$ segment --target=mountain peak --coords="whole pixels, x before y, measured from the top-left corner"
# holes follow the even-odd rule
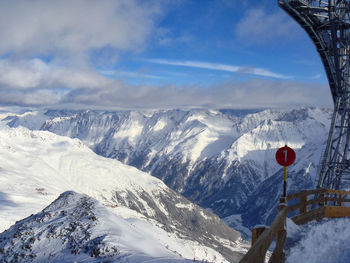
[[[46,259],[52,261],[62,260],[64,261],[73,258],[79,258],[79,260],[89,260],[90,258],[109,259],[115,258],[119,256],[120,252],[117,245],[112,242],[105,242],[110,239],[112,234],[106,234],[98,231],[98,225],[101,224],[100,217],[96,212],[97,201],[85,195],[76,193],[71,190],[62,194],[50,205],[41,212],[24,219],[18,222],[8,230],[0,235],[0,260],[3,262],[39,262]]]
[[[94,262],[114,261],[123,262],[136,262],[141,258],[149,260],[159,258],[166,262],[165,257],[169,260],[180,259],[180,257],[164,247],[158,240],[151,236],[143,236],[138,227],[111,213],[96,200],[86,195],[76,193],[72,191],[67,191],[62,194],[51,204],[42,211],[18,222],[8,230],[0,235],[0,262],[71,262],[75,261]],[[147,249],[153,245],[158,249]]]

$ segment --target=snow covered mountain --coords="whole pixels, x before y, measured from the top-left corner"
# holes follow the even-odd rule
[[[39,213],[22,220],[0,235],[0,262],[101,262],[109,262],[113,261],[124,262],[167,262],[189,262],[189,260],[180,260],[179,256],[166,249],[156,237],[150,233],[146,236],[143,227],[156,230],[152,225],[141,221],[131,224],[127,221],[113,214],[91,197],[73,192],[65,192],[49,206]]]
[[[54,246],[52,253],[54,259],[59,261],[63,254],[68,257],[75,255],[74,251],[81,251],[88,247],[86,254],[92,255],[95,244],[99,250],[102,240],[106,245],[101,250],[114,250],[108,245],[110,240],[114,245],[116,238],[121,240],[117,249],[127,250],[127,245],[133,243],[133,237],[145,236],[139,242],[146,242],[148,235],[159,253],[146,253],[149,249],[143,249],[135,244],[136,247],[129,247],[131,259],[146,255],[149,259],[172,255],[170,258],[198,259],[219,262],[236,262],[242,251],[240,244],[240,234],[226,225],[215,215],[193,204],[169,188],[160,180],[134,168],[123,164],[116,160],[105,158],[97,155],[77,139],[59,136],[47,131],[31,131],[23,127],[11,128],[2,124],[0,130],[0,231],[3,231],[17,221],[32,214],[39,213],[19,222],[8,231],[0,235],[0,255],[11,255],[20,247],[25,256],[21,262],[27,262],[32,259],[36,262],[44,262],[31,255],[42,249],[46,242],[40,242],[45,235],[51,237],[46,241]],[[81,194],[65,193],[57,201],[41,212],[40,211],[51,203],[63,192],[71,190]],[[104,239],[92,240],[103,232],[107,235]],[[73,232],[66,230],[69,223],[75,224]],[[80,234],[84,232],[90,233],[89,240]],[[124,240],[125,236],[130,236],[129,243]],[[72,245],[76,241],[80,244],[76,248]],[[113,233],[108,232],[113,224],[114,228]],[[56,229],[52,235],[50,228]]]
[[[327,137],[331,111],[326,109],[310,108],[303,108],[294,110],[234,111],[192,110],[125,111],[113,112],[87,111],[62,111],[30,112],[20,115],[10,116],[4,120],[12,127],[25,126],[31,129],[47,130],[57,134],[79,139],[100,155],[116,159],[150,173],[161,179],[170,187],[201,206],[211,210],[234,226],[244,225],[250,227],[256,224],[268,223],[275,216],[277,203],[282,189],[282,169],[274,160],[276,149],[286,144],[296,150],[297,156],[296,163],[288,169],[288,191],[290,192],[313,187],[318,163]]]

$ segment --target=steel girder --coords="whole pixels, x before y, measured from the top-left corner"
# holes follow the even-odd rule
[[[313,41],[320,56],[327,75],[334,104],[334,109],[327,143],[325,151],[320,161],[318,187],[334,189],[339,189],[349,186],[344,182],[350,179],[350,162],[348,154],[349,150],[350,134],[350,0],[278,0],[279,6],[289,14],[307,33]]]

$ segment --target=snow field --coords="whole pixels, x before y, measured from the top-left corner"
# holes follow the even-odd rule
[[[339,219],[324,219],[319,222],[313,221],[304,226],[293,226],[288,228],[287,231],[288,238],[298,240],[295,245],[290,248],[287,252],[287,263],[305,262],[310,263],[350,263],[350,218],[341,218]],[[294,224],[289,222],[290,225]]]

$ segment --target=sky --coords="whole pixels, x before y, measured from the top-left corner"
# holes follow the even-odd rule
[[[332,100],[326,75],[315,47],[303,29],[278,7],[276,0],[88,0],[0,0],[0,107],[16,106],[34,108],[96,109],[110,110],[114,109],[221,108],[285,108],[309,106],[332,107]]]

